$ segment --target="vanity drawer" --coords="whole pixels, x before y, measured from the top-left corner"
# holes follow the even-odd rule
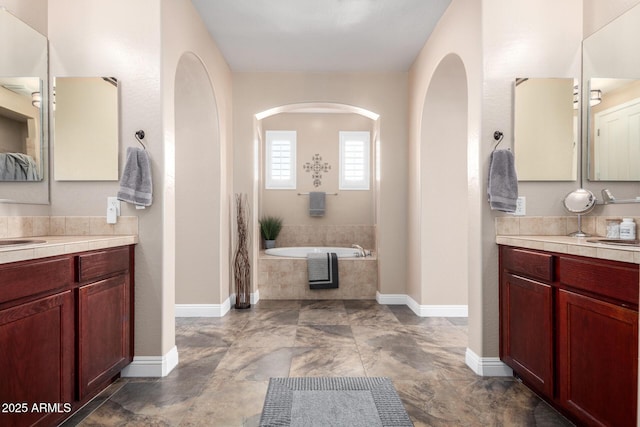
[[[623,302],[634,307],[638,307],[639,289],[639,280],[640,276],[638,265],[612,261],[577,258],[565,256],[560,256],[558,260],[558,268],[559,282],[563,285],[597,294]]]
[[[501,247],[502,253],[502,268],[511,272],[517,274],[546,281],[553,281],[553,255],[547,253],[543,253],[525,249],[520,249],[505,246]]]
[[[101,251],[84,254],[78,256],[78,282],[86,282],[117,273],[124,272],[129,269],[129,247],[120,247]]]
[[[70,255],[65,257],[49,258],[36,261],[27,261],[8,264],[4,265],[0,265],[0,303],[3,303],[25,297],[65,288],[71,284],[73,279],[73,259]]]

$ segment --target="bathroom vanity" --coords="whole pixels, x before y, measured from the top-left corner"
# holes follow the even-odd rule
[[[638,261],[638,248],[626,250],[597,243],[589,243],[583,239],[561,238],[519,239],[499,237],[500,253],[500,357],[524,383],[569,417],[580,425],[636,426],[638,375],[638,308],[640,276]],[[628,258],[629,262],[602,258]],[[533,249],[546,246],[554,250]],[[589,252],[589,256],[575,255]]]
[[[112,238],[43,238],[48,243],[17,246],[14,250],[0,247],[0,349],[0,425],[7,426],[37,425],[42,426],[55,425],[78,409],[119,376],[121,369],[130,363],[133,357],[133,344],[134,236],[128,239],[120,236]],[[11,263],[10,258],[25,258]],[[59,255],[45,256],[57,252],[64,252]]]

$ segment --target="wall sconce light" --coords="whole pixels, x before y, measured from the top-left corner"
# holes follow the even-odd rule
[[[597,105],[602,102],[602,91],[598,89],[590,91],[589,103],[591,107]],[[580,97],[578,89],[578,86],[574,86],[573,97],[573,108],[578,110],[579,101]]]
[[[41,106],[41,96],[40,92],[34,92],[31,94],[32,100],[32,105],[37,108],[40,108]]]
[[[590,106],[594,106],[599,104],[602,100],[602,94],[601,90],[591,90],[590,92],[590,96],[589,100]]]

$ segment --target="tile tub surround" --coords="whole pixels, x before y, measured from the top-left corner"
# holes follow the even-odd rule
[[[258,261],[258,287],[261,299],[269,300],[278,299],[298,299],[303,300],[326,299],[336,300],[349,299],[375,299],[377,288],[377,257],[355,258],[342,258],[338,260],[339,270],[339,289],[313,290],[309,289],[307,274],[307,258],[294,258],[278,257],[266,255],[262,251]]]
[[[292,225],[284,224],[281,232],[277,239],[276,243],[277,247],[323,246],[346,247],[351,247],[352,244],[357,244],[366,249],[375,250],[375,225]]]
[[[102,216],[0,216],[0,238],[16,238],[40,236],[83,236],[138,235],[138,216],[119,216],[117,224],[107,224],[106,217]]]

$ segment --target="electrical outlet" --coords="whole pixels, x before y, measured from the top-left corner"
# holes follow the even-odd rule
[[[115,197],[108,197],[107,204],[107,224],[114,224],[117,222],[117,218],[120,214],[120,201]]]
[[[523,196],[519,196],[517,199],[516,205],[516,209],[514,213],[514,215],[518,216],[522,216],[526,215],[526,198]]]

